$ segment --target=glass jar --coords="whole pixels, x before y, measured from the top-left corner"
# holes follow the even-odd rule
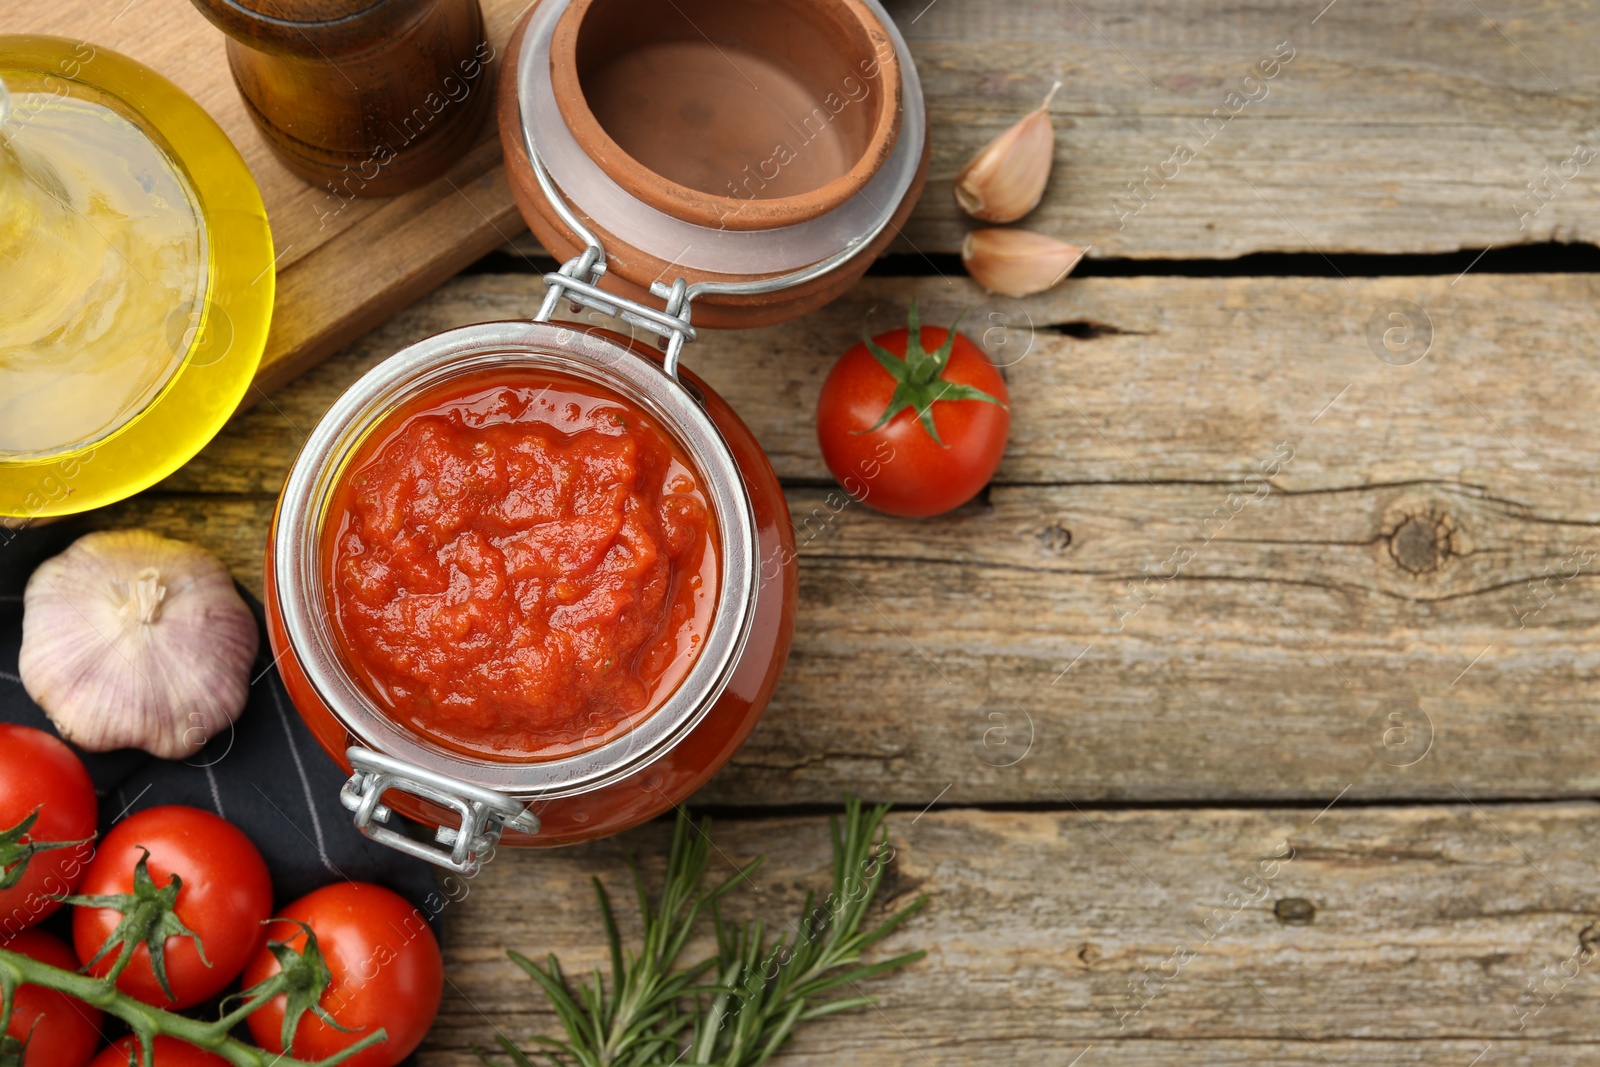
[[[773,693],[789,649],[797,596],[794,542],[786,504],[771,465],[746,426],[717,394],[686,370],[667,373],[658,354],[608,331],[551,322],[501,322],[464,327],[425,339],[394,355],[351,387],[313,432],[291,471],[274,517],[266,569],[266,605],[270,640],[289,696],[324,749],[353,775],[342,797],[368,835],[442,865],[471,873],[503,829],[506,843],[536,847],[567,844],[618,832],[670,810],[707,781],[747,737]],[[696,468],[715,520],[720,578],[710,629],[689,674],[656,708],[621,736],[573,755],[537,762],[493,760],[448,749],[391,720],[357,680],[330,626],[323,532],[329,505],[361,440],[407,401],[450,380],[490,369],[527,368],[592,382],[637,404],[669,432]],[[394,811],[436,829],[435,845],[423,844],[386,825]]]
[[[548,288],[536,320],[467,326],[416,343],[373,370],[339,400],[309,439],[288,478],[274,522],[266,576],[269,633],[289,694],[323,746],[352,774],[341,796],[363,833],[409,853],[470,874],[496,841],[535,846],[568,844],[624,830],[680,804],[734,754],[770,700],[789,648],[797,593],[793,532],[781,490],[759,445],[731,409],[678,361],[697,328],[782,322],[821,304],[859,277],[911,210],[926,174],[928,155],[921,87],[903,40],[877,0],[782,0],[755,6],[731,0],[685,0],[674,16],[637,0],[537,0],[514,33],[501,80],[500,117],[512,189],[535,234],[565,262],[543,277]],[[330,505],[343,479],[356,477],[362,442],[457,376],[510,366],[582,379],[637,406],[674,439],[708,493],[720,563],[716,606],[687,676],[644,717],[578,751],[542,759],[529,752],[466,754],[395,721],[358,682],[334,631],[322,551]],[[660,174],[672,155],[652,155],[656,125],[705,103],[704,123],[744,129],[720,112],[714,87],[731,48],[764,64],[768,95],[792,100],[819,93],[818,129],[826,128],[833,162],[791,172],[799,191],[771,182],[757,204],[722,196],[706,173]],[[620,98],[593,110],[596,97],[658,70],[652,48],[671,45],[682,98],[665,110],[653,100],[629,131],[616,124]],[[661,340],[661,353],[615,334],[551,321],[558,306],[599,310]],[[437,706],[475,699],[451,663],[443,668]],[[736,141],[698,157],[714,174],[740,159]],[[431,844],[394,829],[396,812],[435,829]],[[631,163],[620,158],[612,136],[637,137]],[[650,29],[641,19],[651,12],[684,26]],[[845,95],[827,105],[834,80]]]

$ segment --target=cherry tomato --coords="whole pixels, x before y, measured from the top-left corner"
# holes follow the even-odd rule
[[[82,895],[128,894],[133,890],[136,865],[148,848],[148,873],[157,888],[165,887],[174,873],[183,882],[174,907],[177,918],[199,937],[205,956],[192,937],[173,935],[164,940],[165,967],[174,998],[166,997],[152,970],[147,946],[141,943],[116,985],[143,1002],[169,1008],[191,1007],[221,992],[240,972],[265,941],[264,921],[271,916],[272,892],[268,870],[260,853],[242,832],[218,816],[187,806],[163,806],[139,812],[115,826],[103,839],[79,890]],[[73,939],[80,961],[92,959],[123,918],[113,909],[78,906],[73,915]],[[110,970],[119,950],[112,950],[89,970],[100,977]]]
[[[154,1064],[149,1066],[136,1056],[135,1061],[141,1067],[229,1067],[228,1061],[220,1056],[200,1049],[171,1037],[157,1036],[153,1042]],[[137,1040],[129,1035],[102,1051],[93,1061],[90,1067],[128,1067],[130,1051],[137,1050]]]
[[[6,1033],[19,1041],[28,1041],[27,1051],[21,1067],[85,1067],[100,1042],[101,1011],[61,992],[23,984],[16,992],[12,1017]],[[65,970],[76,971],[79,962],[65,943],[43,931],[30,929],[0,943],[0,947]]]
[[[280,913],[281,917],[306,923],[314,932],[332,978],[319,1003],[339,1024],[355,1032],[343,1034],[308,1012],[301,1017],[294,1034],[292,1054],[299,1059],[317,1061],[336,1054],[380,1026],[387,1030],[387,1039],[344,1062],[346,1067],[395,1067],[420,1044],[435,1018],[443,992],[443,967],[440,949],[431,929],[419,911],[392,891],[370,884],[348,882],[328,886],[307,895]],[[283,1052],[281,1037],[286,998],[279,996],[248,1018],[249,1029],[259,1047],[274,1053]],[[269,949],[264,948],[245,971],[243,982],[247,989],[279,972],[279,962]],[[305,935],[289,923],[270,923],[269,938],[304,949]]]
[[[0,834],[20,824],[38,809],[38,816],[28,832],[17,839],[21,842],[87,842],[78,846],[36,851],[17,885],[0,890],[0,938],[12,934],[54,913],[62,904],[51,897],[69,894],[78,886],[94,849],[91,841],[96,829],[97,803],[93,785],[81,761],[66,744],[44,731],[11,724],[0,724]]]
[[[919,326],[915,304],[908,317],[912,328],[893,330],[850,348],[836,363],[823,384],[817,411],[817,432],[822,455],[834,477],[849,494],[870,507],[899,517],[923,517],[941,514],[967,502],[987,484],[1001,460],[1009,430],[1009,391],[995,366],[977,346],[952,330]],[[917,342],[907,345],[915,329]]]

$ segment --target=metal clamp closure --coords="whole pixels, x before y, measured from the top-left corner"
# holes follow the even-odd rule
[[[354,773],[341,790],[341,803],[354,814],[354,825],[365,836],[402,852],[469,877],[476,874],[506,827],[529,835],[540,831],[539,819],[519,802],[495,791],[463,783],[387,755],[357,746],[346,750]],[[384,793],[392,789],[428,800],[455,810],[460,817],[459,827],[440,826],[436,831],[435,842],[450,849],[431,846],[385,826],[393,813],[381,800]]]
[[[688,284],[681,276],[669,286],[658,280],[651,284],[651,294],[666,300],[665,310],[659,310],[601,289],[597,283],[607,270],[603,248],[593,242],[581,254],[565,262],[559,270],[544,275],[547,291],[536,321],[550,321],[560,302],[564,300],[620,318],[631,325],[650,331],[664,340],[664,370],[675,378],[683,345],[697,336],[690,322]]]

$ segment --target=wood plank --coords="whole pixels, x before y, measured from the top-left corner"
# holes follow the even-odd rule
[[[785,480],[827,481],[812,429],[815,399],[834,358],[869,329],[892,328],[912,298],[921,302],[925,321],[948,322],[966,308],[966,333],[987,346],[1005,369],[1014,399],[1013,436],[997,480],[1003,484],[1156,483],[1238,484],[1287,441],[1296,454],[1273,483],[1289,492],[1446,479],[1574,520],[1595,518],[1600,466],[1587,442],[1592,414],[1600,405],[1592,342],[1600,280],[1591,275],[1467,275],[1461,278],[1087,278],[1020,302],[986,297],[966,280],[868,278],[835,304],[789,325],[760,330],[707,333],[686,352],[685,360],[722,392],[749,423]],[[463,276],[366,336],[332,362],[229,425],[203,453],[164,484],[171,490],[276,492],[301,438],[352,380],[395,350],[433,332],[473,322],[532,314],[543,283],[528,275]],[[1403,368],[1379,360],[1366,341],[1369,321],[1390,327],[1378,309],[1393,300],[1425,307],[1432,338],[1426,358]]]
[[[954,253],[973,222],[957,210],[949,184],[976,149],[1038,103],[1054,80],[1063,82],[1054,102],[1055,170],[1041,205],[1020,224],[1090,247],[1089,257],[1226,258],[1262,251],[1428,253],[1547,241],[1594,241],[1600,226],[1600,190],[1592,180],[1600,139],[1592,112],[1600,81],[1587,54],[1600,32],[1600,12],[1570,0],[1545,5],[1527,0],[1478,9],[1440,0],[1403,5],[1291,0],[962,3],[890,0],[887,5],[915,53],[933,131],[928,189],[891,252]]]
[[[1595,281],[1583,276],[1471,276],[1447,280],[1088,279],[1023,305],[1037,327],[1031,351],[1008,369],[1017,408],[1013,448],[986,498],[947,518],[908,525],[831,496],[811,438],[810,413],[822,375],[873,302],[897,309],[917,293],[933,315],[950,315],[962,300],[936,280],[869,280],[844,307],[781,329],[707,338],[692,359],[748,418],[785,476],[802,550],[802,607],[792,662],[766,720],[705,796],[729,804],[824,803],[850,788],[920,806],[949,786],[952,803],[1039,802],[1071,797],[1140,800],[1311,798],[1352,785],[1353,797],[1584,796],[1600,787],[1588,753],[1596,742],[1596,459],[1585,443],[1595,387],[1589,351]],[[303,434],[352,377],[418,334],[529,308],[535,279],[463,277],[235,423],[162,491],[108,513],[100,522],[145,522],[208,542],[256,590],[272,497]],[[1435,308],[1435,351],[1410,368],[1379,362],[1361,335],[1367,309],[1402,290]],[[1126,330],[1083,340],[1052,327],[1076,321]]]
[[[1063,796],[1137,800],[1310,798],[1351,786],[1353,797],[1457,797],[1460,789],[1498,796],[1591,796],[1600,784],[1587,754],[1600,739],[1595,720],[1597,609],[1592,528],[1520,518],[1515,510],[1441,484],[1307,495],[1276,495],[1246,506],[1208,542],[1194,531],[1225,501],[1224,490],[1188,488],[995,489],[989,506],[916,528],[847,508],[802,550],[802,619],[785,681],[758,732],[709,791],[717,802],[822,802],[848,788],[922,805],[947,790],[946,802],[1057,801]],[[1401,561],[1425,562],[1413,536],[1438,515],[1453,525],[1450,554],[1436,570],[1408,571]],[[1547,569],[1578,575],[1542,582]]]
[[[439,181],[383,202],[378,209],[351,222],[335,243],[325,243],[279,274],[275,311],[267,348],[246,405],[252,405],[414,302],[525,226],[511,202],[496,139],[481,140]]]
[[[751,739],[702,795],[707,802],[741,805],[827,803],[850,789],[903,803],[1058,802],[1064,797],[1137,801],[1307,799],[1351,787],[1351,797],[1586,796],[1600,789],[1590,752],[1600,743],[1594,700],[1600,678],[1600,609],[1593,594],[1599,546],[1590,527],[1542,520],[1523,509],[1443,482],[1323,493],[1274,493],[1227,515],[1227,489],[1197,486],[995,487],[988,503],[915,528],[805,487],[789,490],[790,509],[801,521],[801,609],[792,657],[773,704]],[[142,525],[209,545],[258,594],[271,498],[150,495],[96,516],[105,525]],[[1175,580],[1162,579],[1182,550],[1194,553]],[[1431,535],[1441,521],[1451,527],[1437,557]]]
[[[1600,190],[1592,180],[1597,141],[1592,108],[1600,77],[1588,55],[1600,31],[1600,11],[1579,3],[1518,2],[1486,8],[1435,0],[1399,5],[1357,1],[1237,0],[1172,4],[1158,0],[980,4],[898,0],[890,6],[917,56],[935,132],[928,193],[906,229],[906,245],[929,252],[950,250],[968,226],[946,190],[972,150],[1036,104],[1055,79],[1064,83],[1055,100],[1057,166],[1046,199],[1024,224],[1092,247],[1091,256],[1221,258],[1257,251],[1441,252],[1550,239],[1593,241],[1600,226]],[[1524,200],[1529,181],[1540,183],[1541,196]]]
[[[1066,1064],[1092,1045],[1083,1067],[1098,1063],[1467,1064],[1492,1044],[1486,1063],[1567,1064],[1596,1054],[1592,1023],[1600,990],[1574,957],[1595,920],[1588,856],[1596,812],[1593,804],[1320,809],[1333,795],[1300,809],[1006,813],[960,810],[897,814],[890,820],[897,852],[886,906],[928,894],[927,910],[880,948],[886,955],[925,946],[927,960],[871,984],[881,1006],[802,1029],[786,1064],[966,1064],[978,1059]],[[423,1056],[424,1067],[467,1067],[497,1030],[521,1043],[557,1027],[541,996],[503,954],[510,947],[536,957],[555,951],[571,974],[608,965],[588,878],[598,875],[621,897],[626,891],[625,847],[638,849],[648,878],[659,878],[667,826],[656,824],[616,840],[541,853],[502,852],[443,914],[450,990]],[[806,889],[825,889],[829,859],[825,819],[723,820],[713,828],[715,870],[765,851],[770,861],[734,905],[738,915],[798,916]],[[635,930],[631,901],[619,905],[630,933]],[[1551,978],[1538,1001],[1528,989]]]

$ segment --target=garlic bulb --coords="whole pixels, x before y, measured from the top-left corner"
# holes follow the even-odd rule
[[[92,752],[135,746],[165,759],[190,755],[238,717],[248,698],[250,666],[258,648],[257,624],[222,563],[202,548],[139,530],[90,533],[36,569],[26,586],[19,672],[28,693],[45,711],[64,738]]]
[[[963,240],[961,254],[964,266],[975,281],[989,291],[1013,297],[1025,296],[1052,288],[1070,273],[1082,258],[1084,250],[1074,245],[1022,229],[991,228],[969,232]]]
[[[1061,83],[1057,81],[1039,106],[979,150],[954,179],[954,195],[960,207],[969,214],[984,221],[1003,223],[1017,220],[1037,206],[1046,187],[1053,161],[1053,131],[1048,108]]]

